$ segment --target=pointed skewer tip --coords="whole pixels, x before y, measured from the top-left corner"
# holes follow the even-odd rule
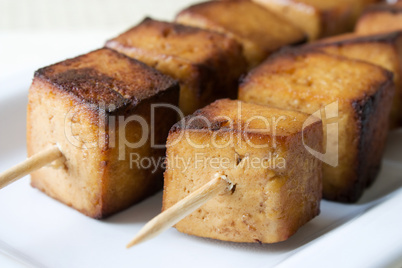
[[[233,189],[234,185],[227,177],[226,175],[220,173],[216,173],[211,181],[203,186],[157,216],[150,221],[142,228],[134,239],[126,245],[127,249],[135,245],[139,244],[148,240],[162,232],[168,228],[173,226],[182,219],[191,213],[211,198],[223,190],[230,191]]]

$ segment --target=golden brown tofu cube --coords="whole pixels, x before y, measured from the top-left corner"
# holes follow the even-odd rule
[[[178,80],[181,88],[179,106],[185,115],[189,114],[219,98],[237,98],[238,79],[247,69],[247,64],[242,53],[242,47],[233,39],[218,33],[178,24],[158,21],[147,18],[143,22],[117,37],[107,42],[106,46],[141,61]]]
[[[332,54],[334,54],[365,61],[378,65],[392,72],[394,76],[395,90],[395,98],[394,96],[390,117],[390,127],[395,128],[401,126],[402,122],[402,46],[402,31],[366,36],[361,36],[354,34],[348,34],[326,39],[323,39],[318,42],[309,44],[307,47],[317,49]]]
[[[279,16],[252,2],[243,0],[235,0],[233,1],[216,1],[206,2],[194,5],[182,11],[177,15],[176,20],[179,23],[207,29],[223,33],[234,38],[243,45],[245,57],[249,63],[250,68],[256,66],[261,62],[271,53],[286,45],[303,43],[306,39],[305,33],[291,23]]]
[[[399,3],[394,5],[384,4],[380,4],[371,6],[366,9],[363,14],[359,19],[356,26],[355,31],[359,34],[372,34],[388,32],[393,31],[402,30],[402,4]]]
[[[279,0],[252,0],[255,2],[284,17],[298,26],[308,34],[310,40],[314,40],[322,37],[335,35],[353,30],[354,25],[364,6],[371,2],[375,2],[375,0],[291,0],[287,1]]]
[[[169,134],[167,145],[167,167],[164,175],[165,179],[163,201],[163,211],[170,207],[211,180],[216,172],[222,172],[235,185],[231,193],[224,193],[210,200],[196,211],[175,225],[180,232],[198,236],[236,242],[252,242],[273,243],[286,240],[307,222],[319,214],[319,209],[322,192],[322,175],[321,162],[306,150],[303,141],[319,152],[322,148],[322,122],[316,118],[310,121],[311,117],[302,113],[278,109],[226,99],[217,101],[202,109],[173,126]]]
[[[165,144],[169,129],[175,123],[177,114],[173,110],[159,111],[152,117],[151,104],[166,103],[177,106],[179,90],[177,82],[140,62],[108,49],[102,49],[37,70],[29,92],[29,97],[27,121],[27,138],[28,156],[32,155],[57,144],[65,157],[65,162],[41,168],[31,174],[32,185],[54,198],[93,218],[103,218],[124,209],[162,188],[162,169],[155,167],[147,168],[134,162],[141,158],[157,159],[164,156],[165,149],[156,149],[156,145]],[[153,133],[154,147],[149,136]],[[155,124],[151,125],[152,118]]]
[[[323,167],[323,195],[326,199],[344,202],[354,202],[358,200],[365,188],[373,182],[380,168],[382,156],[387,135],[390,110],[394,91],[394,84],[392,80],[392,73],[380,67],[365,62],[328,54],[319,51],[299,50],[289,50],[272,57],[250,73],[241,84],[239,91],[239,100],[314,114],[322,114],[324,127],[325,156],[321,158],[325,163]]]

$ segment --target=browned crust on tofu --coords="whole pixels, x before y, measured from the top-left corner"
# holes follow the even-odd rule
[[[357,125],[358,145],[355,169],[356,178],[342,191],[334,192],[324,192],[324,198],[330,200],[345,203],[354,203],[358,201],[363,194],[365,189],[370,186],[375,180],[381,168],[382,157],[385,147],[384,139],[385,141],[388,131],[380,131],[388,128],[388,118],[381,112],[372,113],[375,111],[380,111],[384,109],[381,102],[384,98],[391,99],[393,84],[392,79],[390,79],[380,85],[378,90],[374,95],[366,96],[363,100],[357,101],[353,101],[352,105],[355,112],[355,118]]]
[[[165,155],[165,149],[152,148],[149,141],[139,148],[125,148],[126,156],[125,161],[119,158],[120,139],[116,137],[115,146],[110,146],[109,134],[111,134],[108,116],[121,116],[125,119],[132,115],[141,116],[150,125],[151,104],[167,103],[173,105],[177,105],[179,90],[178,82],[140,62],[109,49],[100,49],[84,55],[40,69],[36,72],[29,94],[27,129],[27,149],[30,156],[47,147],[58,144],[66,159],[61,168],[45,167],[31,174],[31,185],[58,200],[92,218],[101,219],[127,208],[161,189],[163,180],[161,168],[152,173],[152,169],[132,169],[127,158],[130,153],[137,153],[142,157],[152,157],[156,159]],[[176,121],[176,112],[170,109],[169,111],[157,112],[154,119],[157,130],[154,135],[156,144],[164,144],[170,128]],[[138,125],[129,123],[120,129],[120,120],[116,120],[113,132],[119,138],[122,131],[125,138],[130,142],[137,141],[137,133],[142,130]],[[72,123],[71,130],[81,141],[97,141],[96,145],[88,148],[72,144],[65,131],[65,126]],[[72,111],[74,119],[67,116]]]
[[[154,20],[146,17],[141,23],[107,42],[106,46],[128,56],[139,60],[178,80],[181,88],[180,107],[185,114],[189,114],[219,98],[227,97],[232,98],[237,98],[237,83],[240,76],[246,72],[247,64],[242,52],[242,46],[234,39],[220,33],[175,23]]]
[[[376,178],[381,168],[382,157],[385,147],[385,143],[382,141],[386,140],[387,131],[379,131],[382,129],[386,129],[388,126],[388,119],[383,113],[379,112],[373,113],[373,111],[380,111],[384,108],[381,102],[384,98],[391,99],[391,94],[393,86],[392,78],[391,77],[382,84],[376,94],[371,96],[367,96],[365,100],[353,102],[353,106],[356,112],[356,120],[358,123],[358,129],[360,133],[359,137],[357,162],[359,162],[357,171],[358,177],[353,185],[347,193],[341,193],[334,199],[341,202],[353,203],[358,201],[366,188],[372,184]],[[374,144],[380,144],[380,146],[371,146]]]
[[[95,105],[101,108],[103,104],[109,105],[114,104],[116,113],[123,109],[133,109],[141,101],[156,95],[172,88],[178,88],[178,83],[173,79],[138,61],[110,49],[102,48],[81,56],[63,61],[40,69],[36,71],[34,77],[47,82],[54,87],[66,92],[75,97],[77,101],[91,105]],[[102,65],[114,64],[118,65],[124,62],[126,69],[123,73],[118,70],[114,73],[107,73],[99,71],[99,67]],[[97,61],[96,57],[102,57],[103,62]]]
[[[293,75],[295,80],[288,85],[290,92],[285,91],[284,108],[297,110],[309,113],[316,112],[318,107],[338,100],[340,107],[343,111],[339,116],[339,122],[343,122],[339,132],[347,147],[340,147],[340,156],[351,161],[348,166],[346,162],[340,162],[340,166],[334,168],[324,165],[324,198],[342,202],[354,202],[358,200],[366,187],[372,183],[378,173],[388,131],[388,118],[394,92],[393,74],[386,70],[376,65],[335,55],[331,55],[311,48],[297,50],[285,50],[271,57],[259,67],[255,69],[244,79],[240,86],[239,99],[262,104],[266,102],[264,98],[271,102],[275,99],[275,91],[279,95],[283,85],[278,83],[288,75]],[[300,78],[302,82],[308,77],[299,77],[291,71],[298,66],[297,62],[303,62],[313,55],[316,60],[320,59],[323,64],[332,64],[336,61],[342,63],[343,68],[347,68],[346,62],[350,62],[350,68],[363,68],[365,75],[372,68],[373,77],[371,84],[351,92],[349,88],[339,89],[339,96],[330,94],[331,91],[321,93],[317,91],[317,94],[304,96],[303,91],[295,90],[290,90],[293,82],[296,86]],[[271,78],[269,82],[279,84],[271,84],[267,90],[270,94],[263,95],[261,91],[261,100],[257,99],[259,95],[256,90],[262,91],[263,83],[272,76],[279,75],[278,79]],[[299,100],[302,104],[296,107],[292,105],[292,100]],[[250,89],[251,91],[253,95],[247,95]],[[318,82],[311,78],[313,84]],[[323,81],[327,84],[329,78]],[[303,104],[308,103],[310,108]],[[278,102],[276,107],[281,107]]]
[[[316,150],[321,151],[323,142],[323,131],[321,119],[305,126],[306,119],[311,119],[308,114],[237,101],[223,99],[215,102],[187,117],[186,124],[177,124],[172,128],[168,138],[167,167],[164,176],[165,181],[162,210],[165,210],[209,181],[215,172],[224,172],[236,186],[230,194],[220,195],[212,199],[175,225],[178,231],[191,235],[234,242],[261,243],[275,243],[286,240],[294,234],[302,226],[320,213],[319,205],[322,195],[322,177],[321,162],[314,158],[303,146],[304,142]],[[267,118],[278,118],[278,114],[286,117],[278,124],[277,131],[266,131],[258,123],[251,138],[268,147],[258,148],[246,143],[246,134],[252,134],[244,126],[253,116],[261,116]],[[241,164],[244,159],[261,159],[272,153],[277,158],[283,158],[287,163],[285,168],[274,166],[269,167],[245,166]],[[196,165],[195,154],[199,154],[228,160],[230,164],[227,168],[213,167],[207,164]],[[230,145],[216,148],[212,140],[217,134],[222,141],[234,141]],[[186,166],[174,164],[177,155],[186,161]],[[186,136],[198,144],[208,145],[202,148],[196,148],[189,141]],[[211,123],[207,124],[203,119],[188,122],[200,115]],[[233,121],[233,125],[227,123]]]

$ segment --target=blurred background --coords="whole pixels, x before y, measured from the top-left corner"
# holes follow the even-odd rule
[[[174,0],[174,6],[171,1],[161,0],[117,0],[111,1],[101,0],[0,0],[0,79],[9,77],[23,71],[28,72],[48,64],[81,54],[103,46],[104,42],[138,23],[146,16],[166,20],[172,20],[177,11],[195,1],[187,0]]]

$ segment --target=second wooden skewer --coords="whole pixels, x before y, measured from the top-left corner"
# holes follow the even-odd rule
[[[228,180],[227,176],[217,173],[212,180],[203,186],[157,216],[147,223],[140,231],[132,241],[127,244],[127,249],[142,242],[144,242],[158,235],[167,229],[171,227],[190,214],[209,200],[218,194],[224,192],[224,190],[231,191],[234,185]]]

